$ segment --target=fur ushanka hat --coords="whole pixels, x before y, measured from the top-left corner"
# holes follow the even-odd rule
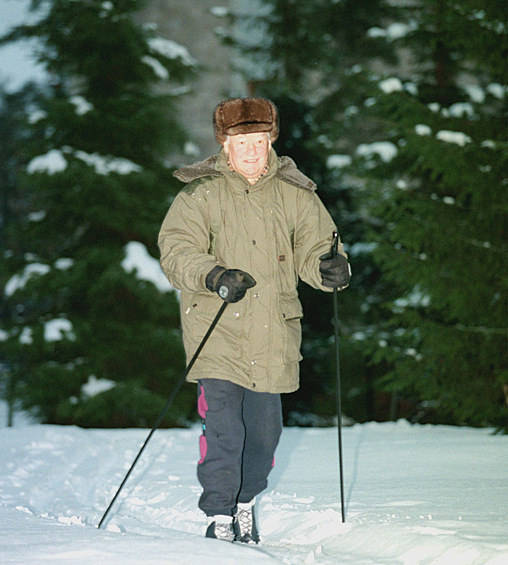
[[[217,142],[222,145],[226,140],[226,135],[234,135],[246,133],[269,132],[273,144],[279,136],[279,121],[277,108],[270,100],[262,98],[232,98],[221,103],[215,108],[213,123],[214,131]]]

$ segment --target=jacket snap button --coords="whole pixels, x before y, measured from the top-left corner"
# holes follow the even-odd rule
[[[254,388],[256,387],[256,384],[254,383],[253,382],[251,386],[253,387],[251,388]]]
[[[249,189],[245,189],[245,193],[248,194],[249,194]]]
[[[252,240],[252,244],[255,245],[256,244],[256,240]]]

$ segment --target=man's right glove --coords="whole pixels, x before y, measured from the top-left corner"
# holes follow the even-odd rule
[[[347,287],[349,284],[351,276],[351,268],[349,263],[343,255],[339,254],[333,257],[329,253],[327,255],[320,257],[320,270],[323,286],[334,288],[341,290]]]
[[[211,270],[206,277],[205,282],[207,289],[213,292],[217,292],[220,297],[227,303],[232,303],[240,301],[245,295],[247,290],[256,285],[256,282],[252,276],[245,272],[237,269],[226,269],[218,265]]]

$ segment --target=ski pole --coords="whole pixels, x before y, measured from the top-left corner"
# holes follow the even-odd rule
[[[166,404],[156,421],[152,429],[136,457],[112,500],[104,514],[98,525],[98,529],[100,529],[108,514],[111,509],[134,468],[155,431],[158,428],[170,407],[177,393],[182,385],[208,339],[218,322],[229,302],[224,301],[208,330],[190,361],[168,399]]]
[[[336,372],[336,396],[338,420],[338,445],[339,459],[340,481],[341,506],[342,522],[345,523],[344,490],[343,467],[342,444],[342,418],[341,395],[340,359],[339,352],[339,328],[338,305],[338,290],[334,287],[333,292],[334,328],[335,326],[335,350]],[[331,251],[332,258],[338,254],[338,233],[334,230]]]

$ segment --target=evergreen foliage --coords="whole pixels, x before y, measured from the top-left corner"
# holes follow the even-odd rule
[[[281,113],[281,133],[275,150],[290,157],[319,185],[318,193],[336,221],[354,270],[351,287],[340,295],[341,365],[344,412],[358,421],[406,416],[413,421],[508,427],[507,133],[508,35],[504,0],[420,0],[405,3],[377,0],[231,0],[230,29],[221,35],[240,53],[234,64],[248,85],[246,94],[267,96],[275,101]],[[133,0],[71,2],[51,0],[45,16],[37,25],[19,27],[2,41],[33,37],[41,41],[39,55],[51,74],[52,84],[44,94],[30,89],[13,97],[4,96],[0,112],[2,190],[0,278],[0,362],[3,396],[22,398],[26,407],[35,407],[44,421],[92,426],[133,426],[150,424],[183,369],[177,297],[121,266],[133,241],[157,258],[156,237],[164,214],[176,189],[165,160],[185,139],[175,119],[173,82],[186,81],[195,68],[186,51],[136,27],[131,16],[144,2]],[[335,378],[331,297],[301,284],[300,292],[305,311],[301,390],[284,398],[286,423],[331,422],[334,414]],[[170,424],[174,425],[194,412],[193,388],[184,388]],[[100,394],[91,393],[94,383],[104,387]]]
[[[419,24],[406,40],[420,66],[414,67],[408,82],[385,78],[370,110],[383,124],[385,143],[392,143],[394,158],[385,162],[369,153],[364,161],[365,174],[373,179],[365,194],[372,218],[372,236],[378,243],[375,255],[386,281],[393,286],[395,297],[386,305],[390,323],[378,327],[373,338],[373,359],[389,366],[383,386],[420,402],[419,420],[477,425],[494,424],[508,430],[508,294],[508,194],[507,77],[508,29],[501,19],[502,2],[454,2],[425,0],[414,14]]]
[[[0,146],[0,257],[7,257],[11,252],[8,234],[9,228],[16,222],[17,218],[26,213],[26,201],[17,182],[21,170],[27,164],[26,145],[31,136],[30,126],[26,122],[25,109],[31,105],[38,96],[37,90],[32,85],[28,85],[22,91],[15,93],[0,92],[0,138],[2,142]],[[10,370],[9,357],[0,356],[0,397],[6,400],[8,408],[8,425],[12,425],[16,402],[14,377]],[[5,301],[0,299],[0,320],[5,320],[11,318],[10,305]],[[8,333],[0,326],[0,344],[8,339]]]
[[[51,86],[26,110],[33,128],[26,144],[25,173],[16,177],[23,203],[16,218],[5,227],[6,238],[1,259],[2,307],[0,357],[8,363],[8,373],[25,407],[34,409],[43,422],[115,427],[151,425],[185,366],[179,328],[179,307],[175,291],[163,290],[123,264],[132,242],[158,260],[157,232],[177,187],[171,177],[171,169],[165,162],[170,151],[180,150],[185,135],[176,122],[175,86],[192,77],[196,68],[185,49],[136,26],[133,16],[145,3],[137,0],[71,2],[51,0],[38,23],[14,29],[3,41],[37,37],[40,47],[38,55],[50,74]],[[179,405],[165,422],[173,426],[194,414],[193,391],[185,388]],[[92,389],[91,381],[102,387],[102,392]]]

